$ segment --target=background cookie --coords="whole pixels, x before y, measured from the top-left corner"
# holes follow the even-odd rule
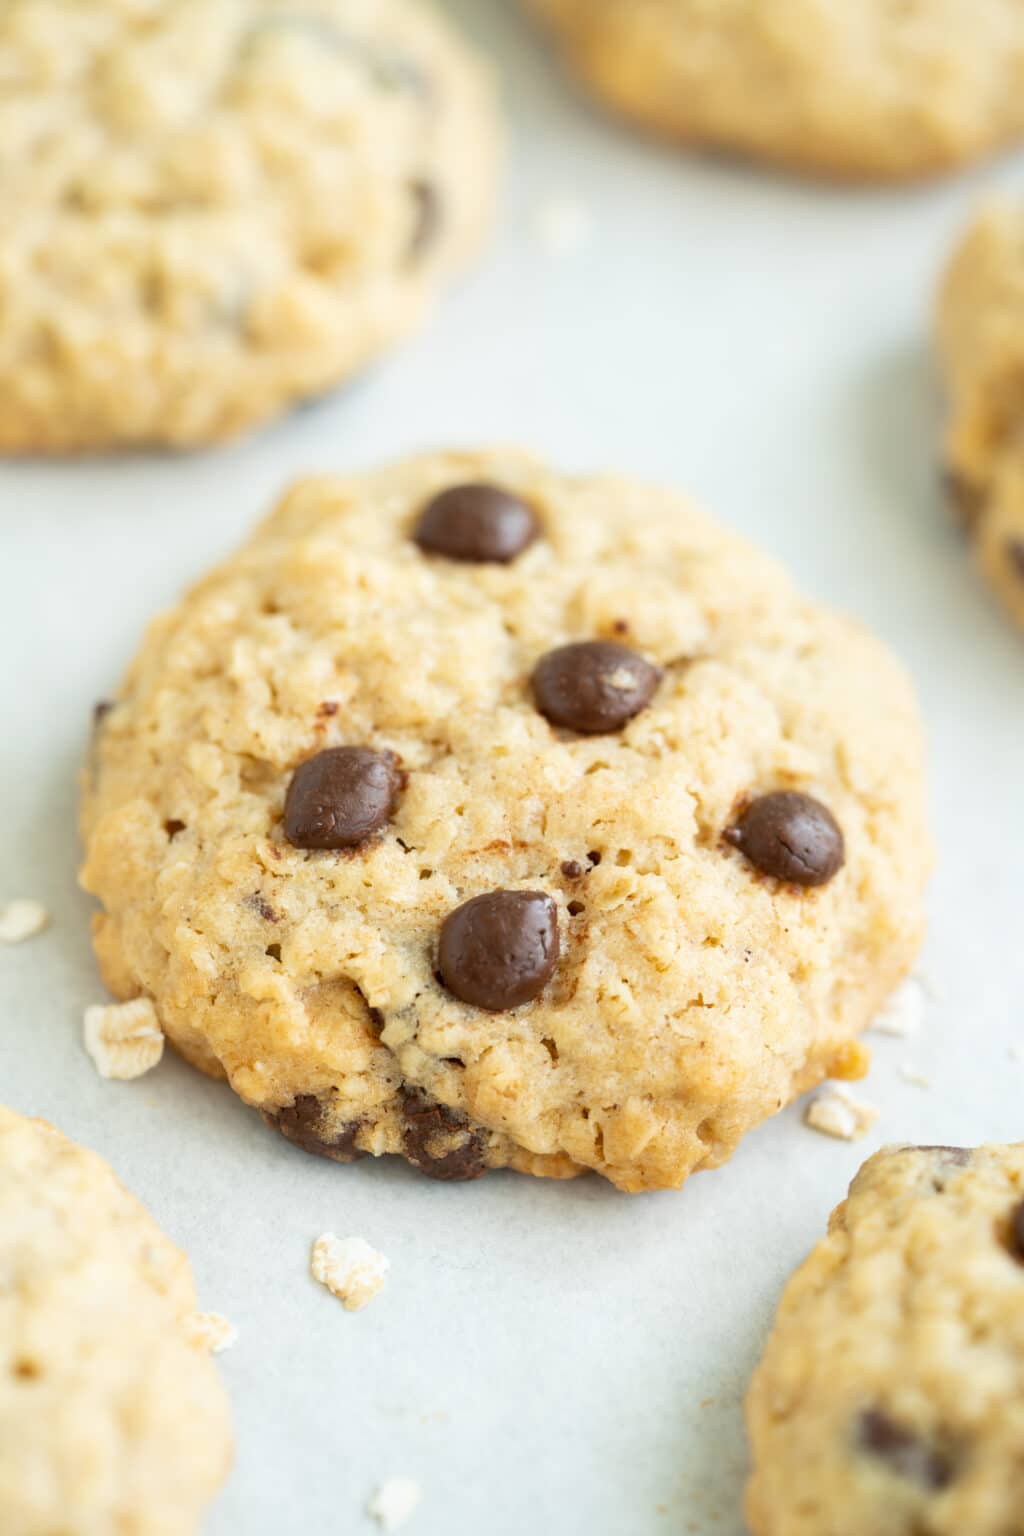
[[[190,1536],[226,1472],[230,1453],[228,1410],[220,1381],[204,1350],[189,1334],[196,1300],[188,1263],[96,1155],[74,1145],[42,1121],[28,1120],[0,1106],[0,1524],[6,1536],[51,1536],[58,1531],[81,1536]]]
[[[952,258],[940,292],[937,316],[938,343],[946,375],[950,414],[945,451],[949,487],[956,511],[971,538],[984,573],[1019,625],[1024,626],[1024,212],[1010,207],[995,207],[982,214],[972,225]]]
[[[493,197],[495,123],[488,77],[444,23],[417,0],[191,0],[156,8],[133,0],[11,1],[0,18],[0,451],[53,451],[157,442],[186,446],[223,437],[335,385],[418,325],[444,278],[477,246]]]
[[[889,1149],[868,1160],[830,1222],[830,1231],[788,1285],[747,1405],[754,1464],[746,1511],[755,1536],[903,1536],[926,1531],[937,1536],[997,1536],[1019,1529],[1024,1473],[1020,1455],[1024,1414],[1024,1145],[969,1150],[949,1147]]]
[[[770,5],[751,0],[528,0],[526,5],[553,26],[573,67],[605,100],[645,126],[672,137],[743,152],[790,166],[839,176],[899,178],[941,170],[1018,137],[1024,130],[1024,14],[1016,0],[863,0],[788,0]]]
[[[106,981],[118,995],[149,994],[172,1041],[302,1144],[340,1158],[397,1151],[438,1177],[469,1177],[500,1164],[555,1176],[593,1167],[627,1190],[680,1184],[692,1169],[722,1163],[747,1129],[826,1074],[858,1075],[864,1058],[850,1043],[910,963],[922,934],[921,893],[928,865],[919,731],[908,683],[883,650],[858,627],[803,600],[776,566],[672,494],[611,477],[570,480],[515,452],[426,456],[362,478],[312,481],[295,488],[243,549],[154,625],[115,705],[102,717],[84,802],[85,886],[102,901],[95,941]]]

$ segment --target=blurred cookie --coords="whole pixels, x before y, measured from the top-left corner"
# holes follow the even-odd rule
[[[338,384],[415,329],[447,277],[473,253],[489,220],[495,180],[495,117],[489,75],[446,25],[418,0],[189,0],[162,7],[125,0],[11,0],[0,15],[0,452],[49,452],[159,443],[185,447],[223,438]]]
[[[1005,1536],[1020,1529],[1024,1468],[1020,1454],[1024,1421],[1024,1145],[969,1150],[951,1147],[888,1149],[866,1162],[830,1223],[830,1231],[789,1283],[746,1405],[754,1460],[746,1513],[754,1536],[962,1536]]]
[[[955,510],[974,545],[982,571],[1017,623],[1024,628],[1024,210],[994,206],[976,219],[955,252],[942,285],[937,312],[938,341],[948,387],[950,418],[945,451],[948,486]]]
[[[752,155],[793,168],[842,177],[891,179],[924,175],[967,161],[1024,134],[1024,14],[1018,0],[795,0],[766,4],[753,0],[526,0],[527,6],[551,25],[575,71],[607,102],[646,127],[677,139]]]
[[[231,1442],[227,1404],[218,1375],[199,1339],[195,1316],[195,1294],[188,1263],[96,1155],[69,1142],[49,1126],[0,1107],[0,1527],[7,1536],[56,1536],[57,1532],[143,1536],[193,1536],[210,1499],[226,1476]]]
[[[922,932],[922,891],[928,867],[919,725],[907,679],[879,644],[855,625],[803,599],[776,565],[673,494],[611,476],[570,479],[515,451],[430,455],[364,476],[299,484],[241,550],[153,626],[99,732],[84,800],[85,886],[101,900],[95,940],[106,981],[119,996],[150,996],[168,1036],[194,1064],[220,1075],[294,1142],[342,1160],[390,1151],[441,1178],[467,1178],[501,1165],[557,1176],[592,1167],[627,1190],[680,1185],[692,1170],[724,1162],[745,1131],[826,1075],[859,1075],[867,1055],[852,1043],[912,961]]]

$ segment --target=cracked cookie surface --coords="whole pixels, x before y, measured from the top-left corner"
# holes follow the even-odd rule
[[[119,996],[149,995],[172,1042],[199,1067],[220,1075],[296,1143],[339,1159],[392,1152],[441,1177],[465,1178],[502,1165],[556,1177],[594,1168],[626,1190],[680,1185],[692,1170],[723,1163],[747,1130],[826,1075],[856,1075],[864,1056],[852,1042],[911,963],[919,943],[930,849],[924,824],[921,739],[912,693],[900,668],[867,632],[799,596],[782,569],[675,494],[612,476],[567,478],[513,450],[424,456],[357,478],[312,480],[294,488],[242,549],[153,625],[113,707],[101,714],[84,795],[85,886],[101,900],[94,938],[106,981]]]
[[[7,0],[0,19],[0,452],[52,452],[157,443],[183,447],[220,439],[339,384],[418,326],[446,278],[472,254],[489,220],[495,175],[495,118],[489,76],[444,22],[418,0],[180,0],[172,6],[131,0]]]
[[[937,338],[949,395],[950,420],[945,445],[945,465],[953,507],[973,546],[980,569],[1015,622],[1024,629],[1024,209],[995,205],[975,219],[954,254],[941,287],[937,311]]]
[[[26,1119],[0,1105],[0,1522],[5,1536],[130,1536],[194,1536],[204,1509],[227,1473],[231,1440],[226,1399],[215,1368],[193,1332],[196,1300],[189,1264],[97,1155],[73,1144],[43,1121]]]
[[[844,177],[890,179],[933,173],[985,153],[1024,134],[1024,14],[1017,0],[791,0],[768,5],[759,0],[524,0],[528,7],[551,25],[573,67],[598,95],[638,123],[674,138],[752,155],[795,168]]]
[[[952,1147],[890,1148],[869,1159],[853,1182],[847,1201],[832,1214],[829,1232],[789,1283],[746,1405],[754,1459],[746,1514],[754,1536],[960,1536],[1005,1536],[1021,1528],[1024,1470],[1020,1455],[1024,1419],[1024,1145],[964,1149]]]

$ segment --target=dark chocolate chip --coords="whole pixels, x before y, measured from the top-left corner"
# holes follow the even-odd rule
[[[1013,1209],[1010,1216],[1010,1244],[1012,1253],[1019,1261],[1024,1262],[1024,1201],[1020,1201]]]
[[[896,1476],[909,1480],[928,1490],[941,1491],[953,1481],[954,1468],[949,1456],[924,1441],[913,1431],[893,1420],[882,1410],[870,1409],[860,1416],[858,1436],[860,1449],[882,1463]]]
[[[301,764],[295,771],[287,793],[284,820],[286,838],[295,846],[310,849],[338,849],[358,846],[380,829],[390,817],[402,779],[394,753],[361,747],[347,746],[327,749]]]
[[[410,1162],[428,1176],[441,1181],[470,1181],[481,1177],[485,1171],[483,1134],[471,1127],[464,1117],[430,1099],[419,1091],[406,1089],[403,1093],[403,1147],[405,1155]]]
[[[593,868],[601,864],[602,856],[600,851],[596,850],[592,850],[587,853],[587,858]]]
[[[409,262],[421,261],[436,244],[443,223],[443,205],[440,191],[434,182],[423,179],[410,182],[409,190],[413,206],[412,230],[406,249],[406,257]]]
[[[568,903],[567,910],[570,916],[580,916],[585,910],[585,903],[578,900],[573,900]]]
[[[537,516],[528,502],[501,487],[485,483],[472,482],[451,487],[435,496],[422,510],[414,534],[415,541],[424,551],[462,562],[477,563],[510,563],[537,538],[540,530]]]
[[[965,532],[970,536],[974,533],[984,511],[987,499],[987,493],[983,488],[952,471],[947,471],[943,477],[945,489],[958,521]]]
[[[537,664],[532,675],[532,687],[537,708],[554,725],[585,734],[598,734],[617,731],[650,703],[662,675],[660,671],[636,652],[614,641],[586,641],[567,645],[548,652]]]
[[[581,878],[584,872],[581,864],[575,860],[563,862],[560,867],[562,875],[567,879],[574,880]]]
[[[825,884],[841,869],[845,861],[845,845],[842,831],[828,808],[807,794],[783,791],[767,794],[753,801],[743,813],[736,825],[726,830],[725,839],[735,846],[762,872],[782,881],[809,887]]]
[[[173,839],[186,829],[186,825],[183,821],[176,819],[170,819],[164,822],[164,829],[169,841],[173,841]]]
[[[338,1161],[354,1161],[368,1155],[356,1146],[356,1138],[361,1128],[360,1121],[350,1122],[333,1131],[327,1131],[323,1105],[315,1095],[297,1095],[292,1105],[264,1114],[265,1121],[292,1142],[311,1153]]]
[[[1018,539],[1009,539],[1005,547],[1007,559],[1016,578],[1024,583],[1024,540]]]
[[[560,948],[556,906],[549,896],[541,892],[500,890],[474,897],[451,912],[442,924],[438,961],[441,978],[448,990],[467,1004],[491,1011],[502,1011],[530,1001],[540,993],[555,971]]]

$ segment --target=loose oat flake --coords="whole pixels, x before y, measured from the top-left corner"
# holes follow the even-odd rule
[[[422,1496],[421,1488],[413,1479],[406,1477],[394,1477],[387,1480],[380,1485],[368,1503],[367,1510],[385,1532],[395,1531],[408,1520],[420,1503]]]
[[[127,1080],[139,1077],[157,1065],[163,1055],[164,1037],[153,1004],[148,998],[139,998],[126,1003],[114,1005],[95,1005],[86,1010],[84,1018],[84,1044],[100,1076],[106,1079]]]
[[[804,1117],[805,1123],[811,1128],[837,1139],[854,1140],[864,1135],[879,1117],[880,1112],[877,1107],[859,1099],[843,1084],[831,1083],[809,1103]]]
[[[49,924],[49,914],[44,906],[35,900],[22,898],[13,900],[0,908],[0,942],[15,944],[22,942],[42,932]]]
[[[312,1247],[311,1272],[315,1278],[341,1300],[348,1311],[357,1311],[366,1306],[382,1289],[390,1266],[388,1259],[361,1237],[339,1238],[327,1232],[318,1238]]]
[[[917,977],[910,977],[893,992],[873,1022],[872,1029],[885,1034],[905,1038],[915,1035],[923,1022],[926,1004],[925,987]]]

